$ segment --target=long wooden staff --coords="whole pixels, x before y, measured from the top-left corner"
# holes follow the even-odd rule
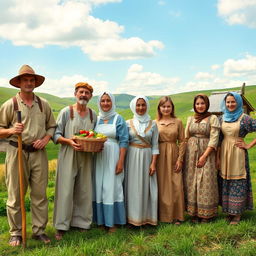
[[[22,136],[20,133],[18,136],[18,158],[19,174],[20,200],[21,211],[22,219],[22,242],[23,248],[26,248],[26,216],[25,205],[24,178],[23,160],[22,151]],[[21,123],[21,111],[17,111],[17,117],[18,123]]]

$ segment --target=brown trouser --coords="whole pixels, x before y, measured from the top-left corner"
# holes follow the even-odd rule
[[[30,189],[31,207],[32,224],[32,228],[33,234],[39,235],[44,233],[45,228],[48,221],[48,202],[46,192],[47,185],[48,179],[48,162],[47,155],[45,150],[46,149],[28,153],[23,150],[23,157],[24,179],[25,193],[29,185]],[[20,197],[19,186],[18,163],[18,149],[10,145],[9,144],[7,151],[6,159],[5,164],[6,170],[6,182],[8,194],[7,207],[7,212],[8,220],[10,228],[10,234],[13,236],[17,235],[21,235],[21,218]]]

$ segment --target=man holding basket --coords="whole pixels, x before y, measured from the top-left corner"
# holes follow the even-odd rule
[[[81,130],[88,130],[94,128],[97,118],[96,113],[86,106],[92,96],[93,88],[88,83],[80,82],[75,85],[75,91],[76,103],[61,110],[57,120],[57,126],[54,137],[54,141],[61,144],[58,160],[54,210],[54,225],[57,231],[55,236],[57,240],[61,240],[66,231],[68,231],[71,227],[76,228],[82,231],[89,229],[92,221],[92,184],[91,180],[92,162],[92,153],[84,152],[82,146],[71,138]]]

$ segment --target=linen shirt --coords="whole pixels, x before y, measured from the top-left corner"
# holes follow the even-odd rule
[[[34,94],[34,99],[31,107],[25,104],[18,92],[15,97],[17,98],[18,108],[21,112],[21,120],[24,125],[24,129],[22,133],[22,139],[23,143],[27,144],[31,144],[35,141],[42,138],[47,135],[53,136],[56,124],[52,111],[48,102],[40,97],[42,105],[42,112],[40,109],[37,99]],[[14,109],[14,105],[12,97],[0,107],[0,128],[12,128],[17,121],[17,115]],[[14,134],[7,138],[10,140],[17,141],[17,135]]]

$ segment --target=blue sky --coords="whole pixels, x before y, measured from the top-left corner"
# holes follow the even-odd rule
[[[8,80],[16,75],[21,65],[28,64],[32,66],[36,72],[46,77],[45,83],[36,90],[64,97],[73,95],[74,84],[81,81],[86,81],[93,85],[96,95],[105,90],[115,93],[121,93],[153,95],[167,95],[185,91],[224,88],[239,86],[244,82],[249,85],[256,85],[256,0],[78,0],[35,0],[31,1],[21,0],[0,0],[0,86],[10,87]]]

